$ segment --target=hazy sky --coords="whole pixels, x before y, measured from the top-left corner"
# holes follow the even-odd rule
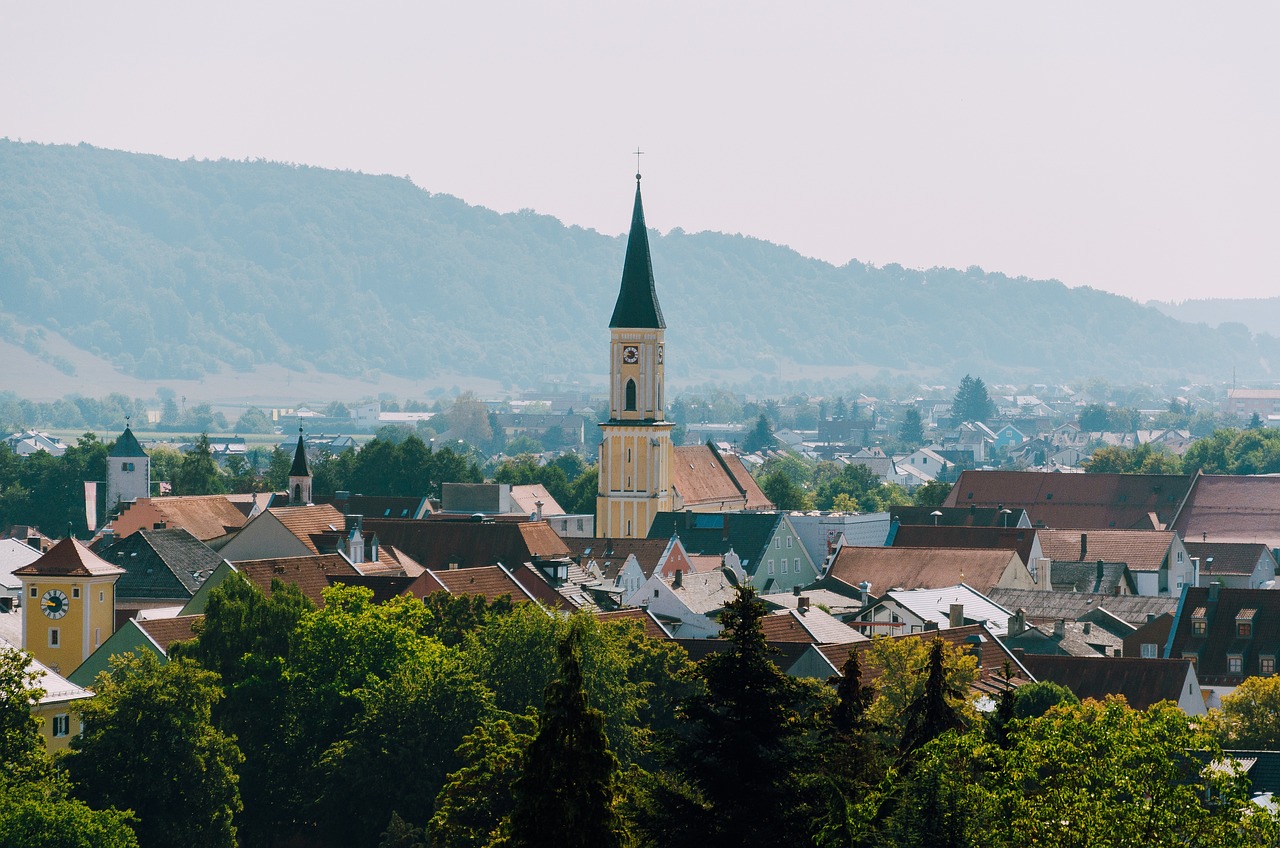
[[[641,149],[649,226],[747,233],[829,261],[982,268],[1116,291],[1140,299],[1280,295],[1276,258],[1280,221],[1280,3],[1120,2],[798,3],[318,2],[0,2],[0,134],[12,139],[76,142],[182,158],[257,158],[410,176],[418,186],[501,211],[529,208],[614,235],[627,229],[636,146]]]

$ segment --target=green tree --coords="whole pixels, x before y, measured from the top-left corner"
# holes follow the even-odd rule
[[[768,418],[762,413],[758,417],[752,429],[743,437],[742,450],[747,453],[752,453],[764,451],[774,447],[774,439],[773,428]]]
[[[934,507],[941,506],[946,500],[952,488],[952,484],[936,480],[932,480],[927,483],[914,489],[911,494],[912,503],[918,506],[930,506]]]
[[[898,439],[906,446],[912,448],[917,447],[924,443],[924,432],[923,425],[919,411],[914,407],[909,407],[905,410],[903,420]]]
[[[615,809],[615,776],[619,763],[608,746],[603,713],[589,704],[583,677],[581,656],[584,643],[583,618],[575,619],[558,645],[559,669],[557,677],[547,687],[537,733],[524,754],[521,772],[514,785],[515,802],[505,837],[494,844],[523,848],[567,846],[583,848],[620,848],[624,841],[621,820]]]
[[[457,752],[465,764],[451,775],[436,799],[436,810],[428,828],[433,844],[439,848],[486,848],[499,834],[499,827],[507,820],[514,808],[513,786],[522,769],[524,753],[531,743],[537,728],[536,711],[523,716],[498,712],[482,721],[463,741]]]
[[[1130,473],[1153,474],[1175,474],[1182,473],[1182,461],[1178,456],[1153,447],[1148,443],[1132,448],[1127,448],[1116,446],[1106,446],[1098,448],[1083,464],[1086,471],[1092,473]]]
[[[1280,750],[1280,677],[1247,677],[1231,694],[1223,697],[1221,708],[1213,713],[1212,727],[1224,747],[1270,750]]]
[[[29,656],[26,652],[0,645],[0,784],[5,783],[40,779],[47,771],[48,764],[43,741],[39,731],[40,720],[32,714],[31,708],[44,694],[39,684],[42,673],[32,669]]]
[[[51,781],[10,783],[0,779],[0,846],[7,848],[138,848],[138,840],[130,824],[134,820],[130,813],[110,809],[99,811],[92,809],[83,802],[67,796],[60,782]]]
[[[85,731],[71,743],[71,751],[64,761],[79,797],[94,806],[128,808],[137,815],[136,830],[141,846],[234,846],[237,838],[233,821],[241,806],[236,771],[242,757],[234,741],[213,725],[211,711],[221,695],[216,676],[190,660],[173,660],[162,666],[153,654],[112,656],[110,668],[95,680],[96,697],[79,705]]]
[[[213,455],[209,438],[207,432],[201,434],[196,440],[189,453],[184,456],[177,471],[175,493],[183,495],[197,495],[218,494],[224,491],[223,476]]]
[[[980,379],[966,374],[960,383],[952,401],[952,416],[963,422],[983,422],[995,416],[996,408],[989,396],[986,384]]]
[[[776,470],[764,476],[760,481],[761,488],[768,500],[779,510],[804,510],[810,508],[811,500],[805,491],[790,478],[784,470]]]
[[[237,433],[268,434],[274,432],[274,425],[270,418],[257,407],[250,407],[236,420],[235,429]]]

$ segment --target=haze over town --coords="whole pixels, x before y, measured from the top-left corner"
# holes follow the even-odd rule
[[[531,5],[514,3],[341,5],[237,2],[204,7],[135,3],[11,5],[0,33],[0,70],[13,84],[0,89],[0,136],[51,143],[77,142],[181,158],[257,158],[409,176],[421,187],[502,211],[529,208],[611,234],[621,231],[617,185],[635,164],[626,151],[643,148],[650,227],[743,232],[826,260],[982,268],[1104,289],[1142,300],[1269,296],[1276,290],[1269,248],[1278,224],[1280,125],[1274,86],[1280,59],[1270,42],[1280,11],[1262,2],[1213,7],[1149,2],[1047,9],[1015,3],[779,6],[766,4]]]

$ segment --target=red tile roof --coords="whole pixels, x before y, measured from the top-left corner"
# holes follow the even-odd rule
[[[894,535],[892,547],[1002,549],[1013,550],[1017,552],[1025,565],[1029,564],[1036,535],[1036,529],[1019,528],[915,525],[900,525]]]
[[[304,506],[271,508],[268,512],[279,521],[286,529],[300,540],[308,549],[317,554],[321,553],[316,537],[331,535],[344,528],[346,519],[341,512],[328,503]]]
[[[646,610],[638,608],[628,608],[614,611],[597,613],[596,617],[603,622],[622,621],[636,621],[640,623],[646,636],[657,639],[670,640],[671,636],[653,616]]]
[[[12,572],[15,576],[48,577],[93,577],[125,574],[125,570],[102,559],[73,537],[67,537],[53,546],[49,551],[35,561]]]
[[[1264,543],[1271,547],[1280,547],[1280,477],[1267,476],[1200,475],[1172,527],[1183,539],[1215,542],[1251,542]]]
[[[475,521],[467,517],[447,516],[422,520],[364,519],[365,531],[376,532],[381,543],[392,545],[429,570],[443,570],[455,563],[461,568],[502,564],[512,567],[536,559],[554,559],[568,556],[570,550],[546,521],[510,520],[493,520]]]
[[[224,495],[207,495],[203,496],[185,496],[141,498],[124,510],[114,524],[121,528],[117,533],[122,536],[137,529],[151,529],[157,521],[164,523],[165,527],[185,529],[199,540],[206,541],[220,537],[243,526],[247,520],[246,514]],[[137,526],[139,520],[145,521],[145,525]]]
[[[984,594],[996,586],[1012,562],[1020,561],[1015,551],[1007,550],[932,548],[895,548],[846,546],[841,548],[826,577],[855,588],[864,581],[871,583],[871,592],[882,594],[891,589],[938,589],[964,583]]]
[[[1199,558],[1201,563],[1201,579],[1206,585],[1214,574],[1239,575],[1251,575],[1260,561],[1265,558],[1275,568],[1275,560],[1267,544],[1252,542],[1208,542],[1185,540],[1184,544],[1190,556]]]
[[[322,592],[331,584],[330,576],[340,579],[346,577],[356,577],[360,575],[349,562],[339,554],[321,554],[315,556],[291,557],[241,561],[234,563],[236,569],[265,592],[269,593],[273,579],[278,579],[287,584],[297,585],[303,594],[318,606],[323,604]]]
[[[480,595],[491,603],[503,596],[508,596],[515,603],[532,601],[533,597],[502,567],[494,565],[446,570],[432,571],[433,576],[453,595]]]
[[[135,620],[136,625],[146,633],[167,655],[171,646],[176,642],[190,640],[197,637],[194,628],[195,624],[204,620],[204,614],[142,620]]]
[[[1137,529],[1157,529],[1171,524],[1191,488],[1193,477],[1188,475],[1118,474],[1084,474],[1049,472],[964,470],[943,505],[949,507],[1004,507],[1012,509],[1025,509],[1034,525],[1056,528]]]
[[[1042,550],[1048,559],[1076,562],[1092,562],[1098,560],[1113,563],[1126,563],[1131,571],[1158,571],[1164,565],[1176,535],[1173,531],[1143,530],[1090,530],[1042,530],[1039,535]]]
[[[721,505],[727,509],[771,509],[772,505],[736,455],[723,453],[711,445],[676,446],[671,478],[673,486],[683,500],[685,509],[701,506]]]

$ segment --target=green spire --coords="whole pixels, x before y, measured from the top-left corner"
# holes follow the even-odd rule
[[[632,222],[628,240],[620,289],[609,327],[614,328],[652,328],[665,329],[665,324],[656,294],[646,227],[643,212],[640,189],[640,175],[637,173],[637,184]]]

